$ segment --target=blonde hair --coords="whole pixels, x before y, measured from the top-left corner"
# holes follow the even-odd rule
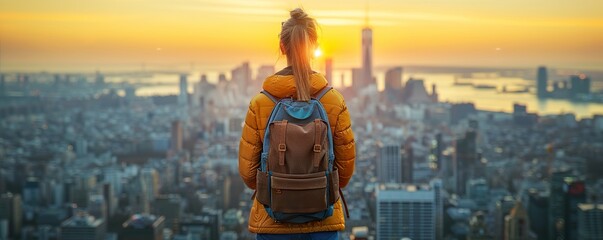
[[[291,64],[295,81],[297,100],[302,101],[309,101],[311,96],[311,86],[310,77],[312,72],[311,65],[311,61],[317,41],[316,20],[310,17],[300,8],[290,11],[290,17],[287,21],[283,23],[280,35],[280,42],[283,48],[283,52],[287,57],[289,64]]]

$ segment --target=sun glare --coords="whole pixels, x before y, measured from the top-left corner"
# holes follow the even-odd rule
[[[322,52],[320,48],[317,48],[314,52],[314,57],[318,58],[319,57],[322,55]]]

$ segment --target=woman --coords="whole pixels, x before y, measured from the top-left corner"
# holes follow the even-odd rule
[[[307,101],[315,94],[326,87],[328,83],[322,74],[313,72],[311,68],[311,62],[317,43],[316,21],[308,16],[303,10],[298,8],[290,12],[290,18],[283,23],[280,35],[280,47],[282,54],[286,55],[288,67],[267,78],[263,84],[263,90],[278,98],[292,97],[299,101]],[[271,219],[262,205],[254,198],[249,218],[249,231],[257,234],[257,239],[338,239],[338,231],[345,229],[345,221],[341,201],[335,203],[333,215],[323,220],[299,224],[289,223],[278,223]],[[260,154],[262,150],[262,143],[268,119],[275,104],[265,94],[258,94],[252,99],[247,113],[240,143],[239,156],[239,172],[247,187],[256,190],[256,171],[260,165]],[[327,113],[332,132],[336,167],[339,171],[339,182],[341,189],[347,185],[353,173],[355,157],[355,143],[351,126],[350,117],[342,95],[334,89],[327,92],[320,100]]]

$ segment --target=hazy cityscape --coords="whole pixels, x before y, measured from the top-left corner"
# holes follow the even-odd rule
[[[410,65],[374,66],[373,29],[367,25],[357,31],[361,42],[357,52],[362,57],[357,67],[340,67],[337,58],[317,56],[314,68],[325,75],[330,84],[344,95],[353,123],[357,153],[355,172],[349,185],[343,189],[350,213],[339,239],[538,240],[603,239],[603,75],[603,71],[550,67],[545,64],[520,68],[498,67],[474,67]],[[238,145],[249,100],[261,90],[263,79],[280,70],[274,64],[240,61],[228,69],[210,72],[194,70],[141,68],[128,71],[97,71],[77,72],[45,71],[0,71],[0,240],[153,240],[256,239],[247,229],[253,191],[245,187],[238,173]]]

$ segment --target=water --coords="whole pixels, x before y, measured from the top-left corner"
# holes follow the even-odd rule
[[[533,112],[541,115],[567,113],[574,113],[577,118],[585,118],[592,117],[593,114],[603,114],[603,104],[599,103],[585,103],[559,99],[538,99],[534,93],[501,93],[504,85],[509,89],[520,89],[526,86],[534,86],[534,81],[518,78],[469,79],[457,79],[461,82],[472,82],[476,84],[496,85],[496,89],[477,89],[472,86],[464,86],[454,85],[455,77],[451,74],[413,74],[413,78],[421,78],[425,80],[425,85],[429,92],[431,92],[431,85],[436,84],[440,101],[449,102],[473,102],[478,109],[494,111],[512,112],[514,103],[526,104],[529,112]],[[592,89],[597,92],[600,89]]]
[[[542,115],[568,113],[574,113],[578,119],[592,117],[593,114],[603,114],[603,103],[584,103],[558,99],[538,99],[534,93],[500,93],[505,85],[509,91],[526,88],[534,89],[535,80],[528,80],[520,78],[457,79],[462,82],[471,82],[475,84],[484,84],[496,86],[496,89],[477,89],[472,86],[464,86],[454,85],[456,75],[450,74],[412,74],[413,78],[424,79],[427,91],[431,93],[431,85],[436,84],[440,101],[456,103],[463,102],[473,102],[478,109],[494,111],[512,112],[514,102],[527,105],[528,111]],[[139,87],[136,92],[137,96],[167,95],[179,94],[179,76],[175,74],[155,74],[155,75],[136,78],[130,78],[114,77],[106,81],[111,82],[124,82],[153,83],[158,85]],[[341,87],[341,74],[345,75],[343,85],[350,85],[351,74],[341,71],[334,71],[335,82],[334,87]],[[199,81],[200,73],[189,74],[188,89],[192,93],[193,84]],[[378,74],[377,79],[378,89],[382,90],[384,86],[383,81],[383,74]],[[208,74],[208,82],[217,82],[217,72]],[[593,91],[600,91],[602,87],[593,82]],[[408,79],[410,75],[405,74],[402,79]]]

